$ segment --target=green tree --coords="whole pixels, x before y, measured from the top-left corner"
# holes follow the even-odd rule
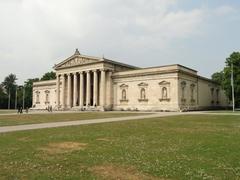
[[[212,75],[212,80],[220,84],[222,84],[222,82],[224,79],[224,73],[222,70],[221,72],[217,72]]]
[[[212,79],[220,84],[222,84],[221,85],[225,91],[229,99],[232,99],[232,95],[231,78],[231,66],[233,63],[234,81],[235,99],[235,105],[239,107],[240,105],[240,52],[233,52],[226,60],[226,65],[223,70],[223,71],[215,73],[212,75]]]
[[[15,103],[15,101],[14,103],[15,97],[16,85],[17,87],[16,82],[17,78],[15,74],[11,74],[7,76],[2,83],[2,86],[10,99],[11,99],[10,104],[10,108],[13,108]]]
[[[56,79],[56,73],[52,71],[50,72],[48,72],[43,75],[41,79],[41,81],[46,80],[52,80]]]
[[[8,97],[5,91],[4,92],[4,88],[0,85],[0,109],[6,109],[8,104],[7,101],[8,103]]]

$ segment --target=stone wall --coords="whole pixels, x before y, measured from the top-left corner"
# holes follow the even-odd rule
[[[54,109],[56,105],[56,81],[54,80],[50,80],[52,81],[43,81],[34,83],[33,90],[33,107],[31,108],[39,110],[45,109],[49,106],[52,106]]]
[[[186,74],[181,74],[180,72],[179,76],[179,80],[178,84],[179,88],[179,104],[180,110],[199,110],[216,109],[225,108],[229,105],[228,100],[223,89],[219,85],[208,79],[200,76],[193,76]]]
[[[130,110],[153,111],[178,111],[178,103],[177,73],[172,73],[168,74],[158,74],[142,76],[138,76],[125,78],[114,78],[114,86],[113,88],[114,92],[114,105],[113,103],[114,110]]]

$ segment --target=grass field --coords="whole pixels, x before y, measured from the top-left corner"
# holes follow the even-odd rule
[[[234,112],[231,110],[220,110],[216,111],[209,111],[209,113],[226,113],[239,114],[240,112],[240,110],[235,110]]]
[[[8,115],[0,116],[0,127],[5,126],[17,125],[30,124],[43,123],[52,122],[71,121],[77,120],[96,119],[105,118],[118,117],[131,116],[144,115],[144,113],[126,113],[106,112],[85,112],[83,113],[56,113],[50,114],[52,113],[46,114],[22,114],[16,115],[18,114],[12,115]]]
[[[7,114],[12,113],[16,113],[16,110],[4,110],[0,109],[0,114]]]
[[[239,116],[190,115],[186,116],[179,116],[131,121],[69,127],[17,132],[12,133],[0,134],[0,179],[162,179],[240,179],[240,120]]]

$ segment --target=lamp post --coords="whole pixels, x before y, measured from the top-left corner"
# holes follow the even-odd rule
[[[17,104],[18,97],[17,99],[18,91],[18,86],[16,86],[16,90],[15,99],[15,109],[17,109],[17,106],[18,102]]]
[[[232,105],[233,111],[234,113],[235,111],[235,99],[234,95],[235,97],[234,88],[234,82],[233,73],[234,75],[233,70],[233,62],[231,65],[231,79],[232,93],[232,99],[233,107]]]

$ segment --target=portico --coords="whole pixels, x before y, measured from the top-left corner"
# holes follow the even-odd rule
[[[97,108],[101,107],[105,108],[106,99],[106,81],[111,82],[111,74],[112,74],[111,70],[103,69],[92,69],[94,70],[78,71],[67,73],[57,73],[57,85],[56,87],[57,101],[56,101],[58,109],[83,108],[93,107]],[[107,90],[110,90],[109,87]]]

